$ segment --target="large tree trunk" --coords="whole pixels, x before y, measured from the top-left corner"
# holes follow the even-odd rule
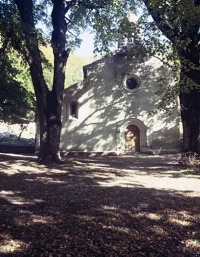
[[[200,89],[198,89],[198,88],[200,84],[199,75],[200,72],[197,70],[190,70],[189,72],[185,72],[185,67],[184,65],[181,71],[180,82],[180,93],[179,100],[180,98],[181,116],[183,128],[183,135],[182,150],[184,154],[187,153],[196,154],[200,155]],[[191,79],[192,77],[192,81],[188,82],[188,78]],[[191,73],[193,74],[188,74]]]
[[[40,141],[38,161],[43,162],[49,155],[55,163],[61,161],[59,147],[60,143],[61,123],[61,111],[64,85],[66,64],[69,54],[69,49],[65,50],[66,38],[65,38],[67,27],[65,16],[66,10],[64,1],[60,0],[53,0],[52,23],[53,27],[52,40],[52,44],[54,52],[54,79],[51,92],[47,86],[44,79],[39,48],[35,27],[33,11],[33,0],[14,0],[18,8],[22,22],[25,26],[23,32],[25,36],[26,48],[27,51],[21,51],[24,55],[29,65],[37,102],[37,107],[39,119]]]
[[[196,12],[200,5],[200,0],[192,1],[188,1],[186,8],[193,10],[188,14],[184,13],[182,8],[179,8],[179,4],[176,0],[169,7],[164,4],[159,5],[159,1],[143,0],[146,6],[153,19],[158,27],[162,32],[170,41],[178,54],[181,66],[180,83],[180,96],[179,94],[181,109],[181,115],[183,127],[183,142],[182,149],[184,153],[196,154],[200,155],[200,72],[199,29],[199,22],[197,18],[198,16]],[[177,24],[177,16],[179,21]]]
[[[187,152],[200,154],[200,111],[199,113],[200,107],[200,93],[194,92],[186,94],[180,94],[181,114],[182,123],[183,127],[183,136],[182,149],[183,153],[187,153]]]
[[[47,113],[46,111],[47,119],[47,145],[44,141],[44,145],[41,145],[40,154],[40,160],[44,159],[48,154],[48,149],[53,162],[58,162],[61,160],[59,147],[60,145],[61,123],[61,113],[63,97],[65,77],[66,63],[70,53],[70,49],[65,50],[66,41],[66,37],[67,25],[65,17],[66,9],[64,1],[60,0],[55,0],[54,3],[52,13],[51,15],[52,19],[53,30],[52,35],[52,44],[54,56],[54,75],[52,91],[48,93],[47,98]]]

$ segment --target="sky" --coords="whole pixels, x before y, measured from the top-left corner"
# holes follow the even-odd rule
[[[80,37],[82,40],[81,46],[75,50],[75,52],[78,56],[85,57],[92,57],[101,56],[101,55],[96,53],[96,54],[93,53],[94,47],[94,34],[90,34],[92,33],[86,31],[80,35]],[[117,45],[117,41],[115,46],[109,49],[112,50],[110,51],[116,50]]]
[[[93,49],[94,51],[94,35],[90,32],[86,30],[86,31],[81,34],[80,37],[82,40],[81,46],[75,50],[75,53],[79,56],[85,57],[89,57],[94,56]],[[129,13],[129,17],[130,21],[136,22],[138,18],[134,15],[136,14]],[[44,31],[46,31],[46,28],[44,24],[39,22],[38,27],[39,28],[40,28]],[[51,13],[51,9],[48,9],[49,13]]]
[[[80,35],[80,37],[82,40],[82,42],[80,48],[76,49],[75,52],[78,56],[87,57],[94,56],[93,52],[94,46],[94,42],[93,35],[88,31],[86,31]],[[129,18],[131,22],[135,22],[139,19],[138,18],[135,14],[131,14],[130,12],[129,17]]]
[[[88,57],[89,56],[93,56],[93,51],[94,47],[93,45],[94,41],[93,39],[93,35],[88,32],[84,32],[81,36],[82,41],[83,40],[81,44],[80,48],[76,49],[75,52],[78,56]]]

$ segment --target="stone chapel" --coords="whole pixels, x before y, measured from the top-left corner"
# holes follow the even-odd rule
[[[169,116],[158,113],[154,115],[149,115],[150,112],[155,110],[162,97],[158,93],[161,87],[166,88],[174,84],[174,79],[173,72],[155,57],[138,57],[128,60],[126,48],[120,47],[116,52],[92,63],[83,67],[84,80],[65,89],[63,101],[62,122],[61,140],[60,147],[61,151],[66,153],[73,152],[100,153],[133,154],[137,152],[144,153],[170,153],[179,151],[180,147],[180,116],[178,108],[178,103]]]

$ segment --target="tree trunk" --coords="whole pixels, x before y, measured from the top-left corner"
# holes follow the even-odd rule
[[[26,50],[20,49],[21,46],[19,41],[19,48],[24,55],[30,67],[30,72],[35,92],[37,103],[37,107],[39,119],[39,129],[40,133],[39,152],[38,161],[42,162],[49,156],[51,156],[53,162],[61,162],[59,146],[60,144],[61,122],[61,110],[64,87],[66,63],[69,56],[70,49],[65,50],[67,26],[65,16],[66,12],[65,1],[61,0],[53,0],[52,21],[53,28],[52,37],[52,44],[54,55],[54,79],[51,92],[48,88],[44,79],[39,48],[33,13],[33,0],[14,0],[18,8],[23,26],[23,32],[25,36]]]
[[[56,96],[55,95],[53,91],[48,93],[47,98],[46,113],[45,117],[46,121],[47,121],[46,126],[43,127],[41,132],[41,125],[40,128],[40,145],[39,152],[38,161],[41,162],[45,161],[48,156],[50,156],[52,161],[58,163],[61,161],[60,150],[60,146],[59,148],[60,143],[61,123],[61,116],[58,112],[58,111],[61,107]],[[44,119],[43,115],[42,115],[40,124],[44,124],[43,119]]]
[[[61,0],[55,0],[53,6],[52,15],[51,13],[53,29],[52,36],[52,41],[51,39],[53,49],[54,57],[54,75],[52,91],[48,93],[47,100],[47,140],[48,144],[44,144],[44,148],[41,144],[41,153],[40,157],[44,154],[45,149],[43,148],[49,149],[49,153],[51,157],[53,162],[59,162],[61,161],[59,148],[60,144],[61,124],[61,113],[63,97],[64,89],[65,75],[66,67],[66,63],[70,53],[70,49],[65,50],[66,42],[66,37],[67,25],[65,17],[66,9],[65,2]]]
[[[199,114],[200,106],[200,95],[199,93],[191,92],[193,93],[185,94],[181,94],[180,96],[181,112],[181,116],[183,128],[183,140],[182,149],[183,153],[188,152],[200,154],[200,121],[199,123],[200,117],[200,112]]]
[[[183,136],[182,149],[183,153],[187,153],[196,154],[200,155],[200,89],[196,88],[194,88],[190,89],[188,84],[187,83],[186,76],[190,78],[190,74],[184,72],[184,67],[181,72],[180,81],[180,87],[181,91],[179,96],[181,109],[181,116],[183,128]],[[199,72],[198,70],[196,71],[192,71],[192,76],[196,83],[198,83],[197,85],[200,85],[200,80],[199,83],[198,82],[199,76]],[[196,77],[195,75],[196,72]]]

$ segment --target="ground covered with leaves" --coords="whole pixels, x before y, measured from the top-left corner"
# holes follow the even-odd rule
[[[66,162],[58,166],[37,164],[34,157],[18,156],[0,156],[0,257],[7,257],[91,257],[143,257],[195,257],[200,255],[200,175],[188,170],[182,170],[178,165],[178,155],[152,156],[145,155],[114,157],[82,157],[66,158]]]

